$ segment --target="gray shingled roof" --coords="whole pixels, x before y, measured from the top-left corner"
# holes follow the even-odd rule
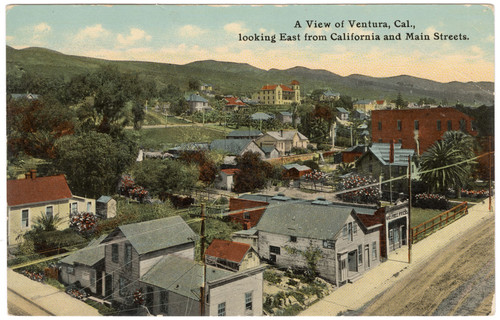
[[[259,112],[252,114],[251,117],[252,120],[264,120],[264,121],[274,118],[270,115],[265,113]]]
[[[229,132],[227,135],[228,138],[235,137],[243,137],[256,136],[260,136],[264,134],[261,131],[257,130],[236,130]]]
[[[210,145],[210,150],[219,150],[224,151],[230,154],[231,155],[240,155],[241,153],[253,140],[249,139],[215,139]]]
[[[315,205],[305,202],[285,202],[281,204],[270,205],[255,228],[260,231],[284,235],[290,235],[307,238],[328,240],[333,239],[342,228],[353,209],[353,207],[333,205]]]
[[[70,255],[60,260],[61,264],[62,263],[73,265],[76,263],[88,266],[92,266],[105,258],[105,246],[100,244],[107,235],[103,235],[96,239],[92,240],[86,247],[81,249]]]
[[[343,113],[347,113],[349,112],[345,109],[341,107],[338,107],[336,108],[338,112]]]
[[[307,166],[303,165],[300,165],[296,163],[291,163],[293,164],[284,164],[283,167],[287,170],[289,170],[293,168],[297,169],[299,171],[303,171],[310,170],[312,169]]]
[[[369,147],[369,152],[373,153],[377,158],[383,165],[389,165],[390,143],[373,143],[371,147]],[[408,166],[408,156],[413,157],[415,151],[412,149],[401,149],[401,143],[394,143],[394,160],[393,165],[402,166]]]
[[[191,242],[195,242],[198,236],[186,223],[180,216],[175,216],[166,218],[125,225],[118,227],[139,254],[142,254]]]
[[[141,277],[140,281],[156,286],[195,300],[199,300],[199,291],[202,284],[203,276],[203,266],[192,260],[171,255],[166,255],[145,274]],[[213,281],[233,274],[232,272],[208,266],[207,267],[207,281]]]
[[[98,199],[95,201],[103,203],[108,203],[111,199],[112,201],[112,197],[108,196],[104,196],[104,195],[102,196]]]
[[[265,145],[260,148],[265,152],[263,153],[267,153],[266,154],[273,152],[272,151],[277,148],[274,146],[269,145]]]
[[[296,130],[283,130],[281,131],[268,131],[267,134],[277,140],[292,140],[295,134],[297,133],[300,139],[303,140],[307,140],[308,138],[301,133]]]
[[[191,102],[208,102],[208,100],[196,94],[190,94],[186,99],[186,101]]]

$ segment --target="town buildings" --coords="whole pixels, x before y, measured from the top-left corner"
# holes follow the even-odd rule
[[[308,138],[301,133],[296,130],[281,130],[279,131],[269,131],[254,141],[262,148],[264,146],[274,146],[278,151],[280,155],[284,155],[289,154],[292,150],[292,148],[303,149],[307,149],[309,142]]]
[[[428,149],[435,141],[440,140],[446,131],[457,131],[459,130],[474,136],[478,134],[473,128],[473,118],[453,108],[425,108],[423,109],[387,110],[378,110],[372,112],[372,142],[388,143],[394,140],[401,144],[402,148],[415,150],[416,154],[420,155]]]
[[[190,94],[186,99],[187,102],[191,113],[199,112],[203,112],[207,111],[212,110],[212,108],[209,104],[208,100],[196,94]]]
[[[48,217],[55,217],[56,215],[62,219],[61,223],[57,226],[60,230],[69,227],[70,214],[80,212],[90,212],[95,213],[95,199],[87,198],[73,195],[67,183],[66,178],[62,175],[43,177],[37,177],[37,170],[32,170],[25,175],[25,179],[7,180],[7,245],[10,247],[17,245],[20,241],[19,237],[27,231],[31,230],[36,220],[44,215]]]
[[[282,105],[296,103],[300,103],[300,86],[299,81],[293,80],[289,86],[281,84],[267,85],[263,86],[252,98],[262,104],[275,105]]]

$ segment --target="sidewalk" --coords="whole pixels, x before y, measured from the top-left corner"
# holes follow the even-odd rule
[[[488,212],[488,198],[484,201],[476,205],[469,209],[469,214],[451,224],[412,246],[411,257],[411,264],[408,264],[408,251],[406,246],[393,252],[386,261],[375,268],[363,274],[362,278],[354,283],[344,285],[299,314],[299,316],[335,316],[342,312],[359,309],[378,295],[382,293],[400,279],[425,262],[431,257],[445,247],[447,244],[461,236],[464,232],[480,224],[485,220],[494,216],[494,212]]]
[[[9,290],[23,297],[43,310],[50,314],[57,316],[100,316],[97,310],[88,305],[83,302],[69,296],[63,291],[49,285],[33,281],[22,275],[10,269],[7,269],[7,286]]]

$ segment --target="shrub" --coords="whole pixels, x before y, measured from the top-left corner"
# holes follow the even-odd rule
[[[416,194],[415,196],[415,200],[413,205],[416,207],[427,209],[431,209],[446,210],[450,208],[450,203],[445,197],[441,195],[435,194],[421,193],[423,194]]]
[[[274,284],[280,284],[282,280],[280,275],[275,272],[271,271],[265,271],[264,274],[264,280]]]

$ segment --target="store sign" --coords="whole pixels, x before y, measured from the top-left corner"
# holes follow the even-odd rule
[[[400,217],[407,216],[408,214],[408,208],[401,208],[403,209],[396,210],[392,212],[388,212],[386,215],[386,219],[387,221],[396,219]]]

